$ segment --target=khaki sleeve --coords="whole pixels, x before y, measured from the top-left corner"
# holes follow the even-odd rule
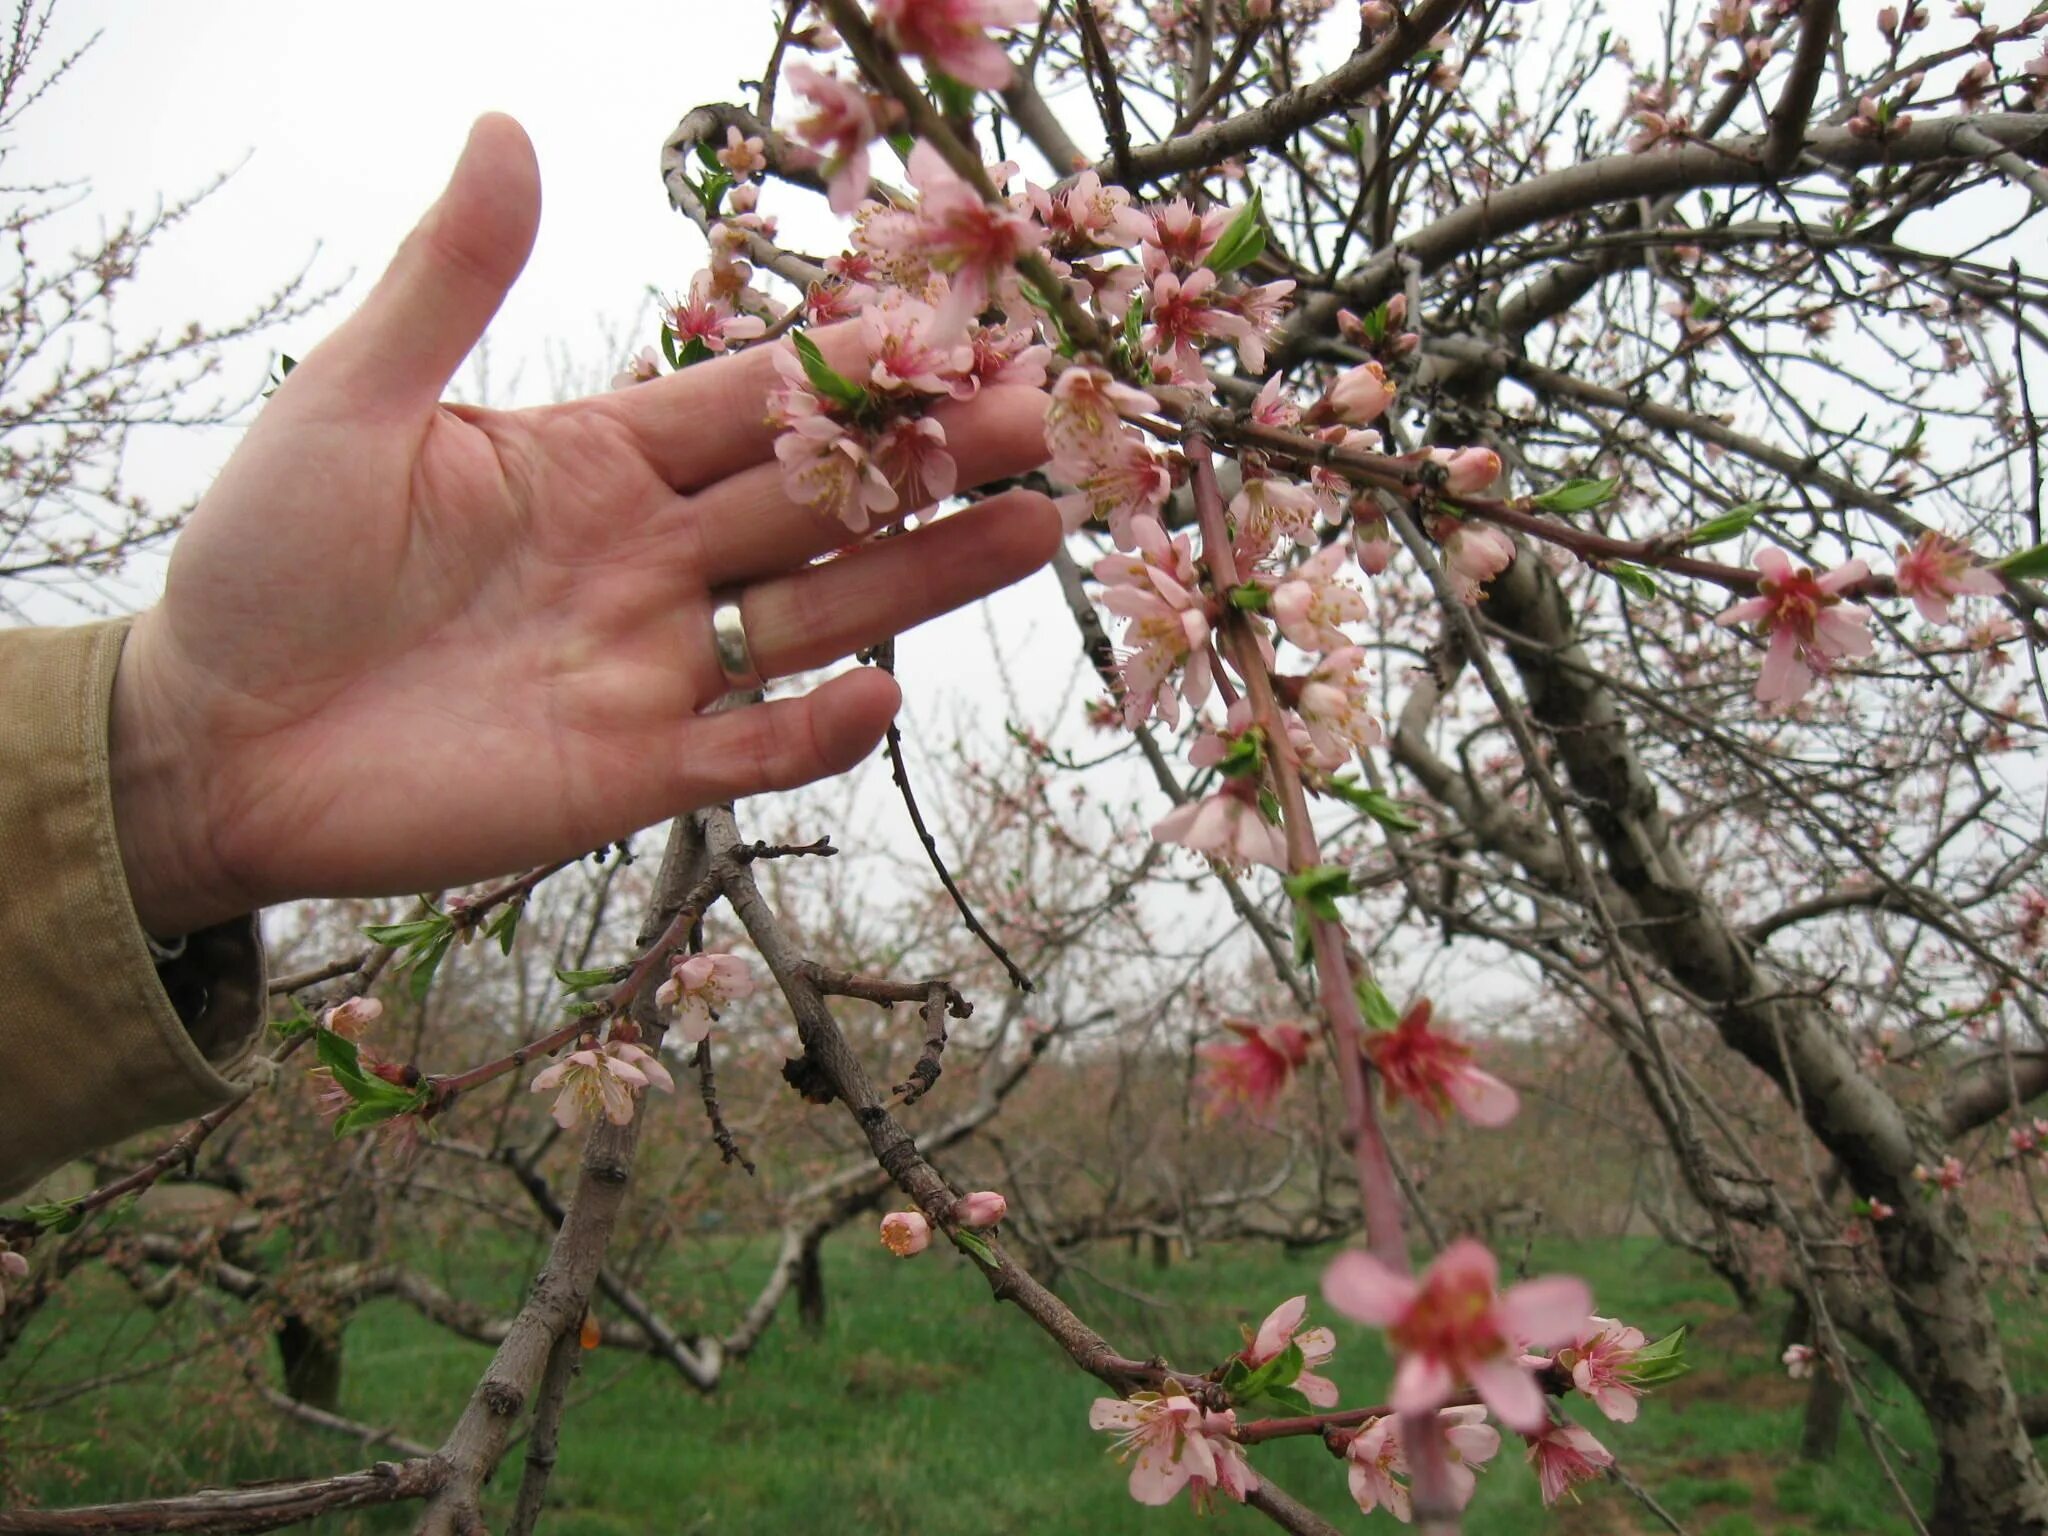
[[[67,1160],[145,1129],[204,1113],[244,1091],[229,1078],[250,1057],[266,1014],[262,947],[253,915],[190,935],[183,958],[158,971],[134,913],[114,830],[107,750],[112,683],[128,625],[121,621],[77,628],[0,631],[0,1198],[9,1198]]]

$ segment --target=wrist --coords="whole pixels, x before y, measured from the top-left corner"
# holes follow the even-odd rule
[[[144,932],[161,940],[173,939],[251,911],[254,905],[225,874],[214,848],[201,746],[189,726],[202,715],[192,689],[178,689],[168,677],[157,643],[153,612],[144,614],[132,625],[116,668],[108,725],[108,769],[116,839],[135,911]]]

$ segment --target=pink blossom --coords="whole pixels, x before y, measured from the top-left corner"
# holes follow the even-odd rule
[[[1293,481],[1267,477],[1248,477],[1228,507],[1235,534],[1233,546],[1241,561],[1250,564],[1265,559],[1283,536],[1304,547],[1316,542],[1315,521],[1319,503],[1311,489]]]
[[[1215,1465],[1213,1476],[1191,1469],[1188,1484],[1191,1501],[1197,1513],[1206,1513],[1213,1496],[1219,1491],[1241,1505],[1261,1481],[1251,1468],[1245,1448],[1233,1437],[1237,1419],[1233,1409],[1204,1412],[1199,1433],[1206,1441]]]
[[[868,380],[879,393],[896,394],[912,391],[933,395],[959,394],[974,360],[973,347],[956,332],[945,342],[937,338],[936,311],[929,305],[908,296],[892,295],[893,301],[867,306],[861,317],[863,342],[871,360]]]
[[[913,1210],[890,1212],[884,1216],[880,1224],[880,1241],[896,1257],[907,1258],[925,1250],[931,1242],[932,1230],[928,1219],[920,1212]]]
[[[1515,1089],[1472,1064],[1472,1049],[1454,1037],[1431,1028],[1432,1003],[1427,997],[1416,1000],[1392,1031],[1370,1031],[1363,1047],[1383,1079],[1388,1103],[1404,1098],[1416,1103],[1439,1122],[1452,1107],[1475,1124],[1494,1128],[1507,1123],[1518,1112],[1519,1102]]]
[[[1817,1357],[1816,1351],[1809,1345],[1795,1343],[1785,1349],[1781,1357],[1788,1376],[1796,1381],[1811,1377]]]
[[[743,136],[737,125],[728,125],[726,146],[716,151],[717,161],[736,177],[742,180],[765,171],[767,167],[763,139],[757,136]]]
[[[984,1229],[996,1226],[1005,1218],[1008,1209],[1005,1197],[996,1191],[977,1191],[964,1196],[956,1202],[953,1212],[954,1221],[961,1226],[976,1229]]]
[[[904,416],[891,421],[872,441],[871,455],[875,468],[898,493],[903,504],[911,509],[928,507],[953,495],[957,484],[957,463],[946,448],[947,440],[943,424],[928,416]]]
[[[1225,301],[1243,323],[1244,330],[1234,338],[1237,355],[1247,370],[1262,373],[1266,365],[1266,348],[1276,338],[1296,282],[1292,279],[1281,279],[1262,284],[1246,286]]]
[[[1120,1461],[1134,1458],[1128,1488],[1134,1500],[1149,1506],[1166,1505],[1192,1483],[1198,1499],[1209,1489],[1221,1488],[1240,1500],[1257,1483],[1239,1446],[1227,1436],[1235,1421],[1232,1413],[1207,1414],[1187,1396],[1141,1393],[1128,1400],[1100,1397],[1091,1407],[1090,1428],[1118,1435],[1114,1451]]]
[[[1808,692],[1816,675],[1828,673],[1837,659],[1869,655],[1873,647],[1867,629],[1868,615],[1862,608],[1841,602],[1840,591],[1865,579],[1868,573],[1865,562],[1855,558],[1819,577],[1805,566],[1796,568],[1781,550],[1766,547],[1757,555],[1760,595],[1737,602],[1717,616],[1717,624],[1755,623],[1771,640],[1755,694],[1760,703],[1794,705]]]
[[[1238,1040],[1207,1040],[1193,1049],[1208,1065],[1202,1069],[1202,1093],[1208,1102],[1208,1116],[1214,1119],[1239,1109],[1255,1120],[1263,1120],[1299,1068],[1309,1061],[1309,1034],[1293,1024],[1244,1024],[1229,1019],[1222,1023]]]
[[[1418,1282],[1359,1249],[1347,1251],[1327,1266],[1322,1283],[1324,1296],[1339,1312],[1358,1321],[1385,1328],[1400,1361],[1390,1400],[1397,1413],[1424,1412],[1444,1406],[1463,1377],[1503,1422],[1527,1435],[1538,1432],[1546,1422],[1543,1392],[1518,1355],[1523,1348],[1544,1348],[1570,1338],[1591,1310],[1591,1291],[1577,1278],[1554,1276],[1521,1283],[1497,1295],[1498,1266],[1490,1251],[1471,1239],[1462,1239],[1445,1248]]]
[[[326,1010],[321,1017],[319,1026],[352,1041],[360,1039],[366,1030],[382,1016],[385,1007],[379,999],[366,997],[355,997]]]
[[[656,1000],[661,1006],[679,1008],[677,1027],[685,1041],[694,1045],[708,1036],[715,1012],[757,990],[750,965],[744,958],[725,952],[707,952],[678,958],[672,964],[670,978],[657,989]]]
[[[1056,502],[1068,532],[1076,531],[1092,517],[1106,521],[1114,544],[1120,549],[1134,548],[1136,523],[1152,519],[1163,506],[1172,489],[1172,477],[1164,462],[1152,451],[1143,434],[1127,428],[1120,431],[1100,457],[1089,462],[1056,467],[1056,474],[1075,483],[1077,489]]]
[[[1541,1432],[1530,1436],[1527,1460],[1536,1467],[1544,1505],[1552,1505],[1576,1484],[1593,1478],[1599,1470],[1612,1465],[1613,1457],[1590,1432],[1574,1423],[1549,1423]]]
[[[1558,1352],[1555,1364],[1570,1371],[1575,1386],[1611,1421],[1632,1423],[1637,1416],[1641,1389],[1634,1384],[1632,1372],[1636,1355],[1647,1343],[1641,1331],[1606,1318],[1592,1317],[1573,1342]]]
[[[680,351],[694,341],[713,354],[724,353],[731,342],[756,339],[766,331],[766,323],[758,316],[741,314],[731,299],[718,296],[714,291],[710,274],[701,272],[693,278],[688,296],[671,307],[666,319]]]
[[[1218,205],[1198,215],[1184,198],[1175,198],[1142,211],[1151,226],[1143,241],[1140,255],[1148,282],[1169,267],[1187,270],[1198,266],[1236,215],[1234,210]]]
[[[971,399],[984,385],[996,384],[1043,389],[1052,348],[1036,340],[1033,328],[1027,324],[992,326],[977,324],[971,328],[969,343],[972,360],[967,377],[954,385],[954,396]]]
[[[1509,567],[1516,555],[1513,541],[1505,531],[1490,524],[1446,517],[1437,519],[1430,530],[1440,543],[1447,582],[1454,596],[1465,603],[1475,603],[1482,597],[1485,583]]]
[[[629,358],[624,368],[613,375],[609,386],[614,390],[626,388],[638,383],[647,382],[659,377],[661,372],[660,360],[652,346],[645,346]]]
[[[1178,725],[1181,711],[1171,683],[1176,671],[1183,672],[1181,694],[1198,709],[1207,698],[1213,682],[1209,646],[1212,625],[1205,603],[1182,580],[1193,576],[1193,562],[1185,537],[1170,541],[1153,518],[1138,518],[1131,523],[1131,537],[1140,552],[1134,557],[1108,557],[1098,563],[1094,573],[1105,585],[1101,603],[1128,621],[1121,637],[1117,668],[1125,690],[1127,724],[1138,725],[1156,709],[1171,724]]]
[[[1370,1419],[1346,1447],[1351,1494],[1365,1514],[1382,1507],[1404,1524],[1412,1519],[1410,1489],[1397,1479],[1408,1474],[1409,1467],[1397,1420],[1392,1415]],[[1444,1445],[1448,1489],[1455,1509],[1465,1509],[1476,1492],[1476,1469],[1499,1453],[1500,1433],[1485,1422],[1486,1409],[1479,1405],[1462,1405],[1440,1410],[1436,1420]]]
[[[560,1090],[551,1116],[564,1130],[574,1130],[600,1115],[614,1125],[625,1125],[633,1119],[636,1095],[650,1084],[673,1092],[673,1078],[654,1056],[636,1044],[609,1041],[602,1046],[580,1048],[536,1075],[529,1090],[536,1093]]]
[[[1282,871],[1289,866],[1285,841],[1280,829],[1265,819],[1256,801],[1255,790],[1249,798],[1235,781],[1214,794],[1179,805],[1153,826],[1152,835],[1156,840],[1179,845],[1210,856],[1227,865],[1242,867],[1259,862]]]
[[[1176,378],[1183,382],[1206,386],[1207,376],[1199,354],[1204,343],[1225,337],[1243,345],[1248,341],[1258,348],[1252,325],[1221,302],[1215,271],[1202,267],[1184,279],[1172,271],[1164,269],[1153,278],[1147,313],[1151,321],[1142,338],[1149,353],[1170,355]]]
[[[1430,450],[1428,457],[1445,470],[1444,493],[1456,497],[1470,497],[1486,492],[1498,481],[1503,472],[1501,460],[1491,448],[1469,447],[1456,450],[1440,448]]]
[[[1951,1193],[1960,1188],[1966,1181],[1966,1171],[1960,1160],[1953,1154],[1944,1157],[1938,1166],[1931,1169],[1924,1164],[1916,1164],[1911,1174],[1915,1180],[1946,1193]]]
[[[989,90],[1001,90],[1011,82],[1013,66],[1001,47],[986,35],[986,29],[1023,27],[1038,20],[1038,0],[874,0],[874,18],[879,32],[903,54],[923,56],[928,67],[942,72],[967,85]]]
[[[8,1249],[0,1249],[0,1311],[4,1311],[7,1300],[7,1282],[26,1279],[31,1269],[24,1255]]]
[[[1348,759],[1354,751],[1364,752],[1382,739],[1381,727],[1368,708],[1364,651],[1357,646],[1346,646],[1325,654],[1312,671],[1300,680],[1296,706],[1318,757],[1333,769]]]
[[[793,131],[798,139],[821,153],[831,211],[842,216],[852,213],[866,192],[870,174],[870,143],[881,134],[884,121],[882,103],[857,86],[796,61],[785,66],[785,74],[797,94],[811,104],[814,110],[796,121]]]
[[[829,416],[818,414],[799,419],[775,439],[775,452],[783,471],[783,486],[791,500],[842,520],[853,533],[867,532],[873,515],[895,511],[900,501],[882,468],[875,462],[869,446],[853,429]]]
[[[1995,573],[1974,563],[1967,549],[1934,530],[1924,532],[1911,550],[1898,545],[1895,584],[1900,594],[1911,598],[1922,617],[1931,623],[1951,622],[1951,600],[1966,595],[1998,596],[2004,588]]]
[[[1245,1365],[1254,1369],[1282,1355],[1292,1345],[1301,1349],[1303,1369],[1291,1385],[1318,1408],[1333,1408],[1341,1396],[1335,1383],[1310,1369],[1329,1362],[1337,1348],[1334,1333],[1326,1327],[1302,1329],[1307,1307],[1306,1295],[1298,1295],[1281,1303],[1268,1315],[1239,1357]]]
[[[1287,640],[1309,653],[1343,649],[1354,642],[1338,625],[1363,619],[1369,611],[1364,597],[1355,587],[1336,579],[1349,554],[1343,542],[1333,542],[1280,576],[1260,579],[1273,590],[1269,611]]]
[[[1377,361],[1370,361],[1340,374],[1323,397],[1322,405],[1340,421],[1358,426],[1367,426],[1384,415],[1396,397],[1397,387],[1388,380],[1384,369]]]
[[[1896,1208],[1882,1201],[1874,1198],[1866,1202],[1865,1213],[1873,1224],[1888,1220],[1897,1214]]]
[[[1012,268],[1017,256],[1038,250],[1046,236],[1028,217],[984,202],[979,194],[950,168],[931,143],[919,139],[908,158],[909,177],[920,194],[913,236],[928,267],[950,277],[950,291],[939,312],[938,329],[944,335],[964,328],[967,321],[987,306],[993,292],[1013,282]],[[973,4],[976,0],[940,0],[945,4]],[[1035,0],[1025,0],[1035,15]],[[1001,0],[978,0],[996,5]],[[915,5],[921,0],[901,0]]]
[[[1082,170],[1063,190],[1049,191],[1033,184],[1027,186],[1027,199],[1050,234],[1067,248],[1132,246],[1141,242],[1151,233],[1152,223],[1130,206],[1130,195],[1123,187],[1104,186],[1095,170]]]
[[[1261,388],[1255,398],[1250,414],[1253,424],[1290,431],[1301,424],[1303,413],[1288,393],[1284,372],[1276,372]]]
[[[1390,530],[1384,516],[1376,514],[1366,518],[1354,510],[1352,536],[1354,559],[1364,573],[1370,576],[1381,575],[1391,565],[1394,549]]]
[[[1078,480],[1115,452],[1125,431],[1122,414],[1156,414],[1161,406],[1155,397],[1117,381],[1106,369],[1078,364],[1067,368],[1052,385],[1044,422],[1045,441],[1056,473],[1067,479]]]

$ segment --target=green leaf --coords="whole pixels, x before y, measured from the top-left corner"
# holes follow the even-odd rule
[[[1313,938],[1307,911],[1297,906],[1293,912],[1294,961],[1299,966],[1306,966],[1313,959]]]
[[[354,1042],[330,1030],[322,1028],[317,1031],[315,1038],[316,1055],[320,1063],[334,1075],[337,1081],[365,1080],[360,1065],[359,1051]]]
[[[1642,567],[1621,561],[1610,561],[1605,564],[1604,571],[1628,592],[1642,600],[1653,600],[1661,596],[1661,589],[1651,573]]]
[[[1750,528],[1763,508],[1763,503],[1750,502],[1737,505],[1704,523],[1685,536],[1684,543],[1689,547],[1705,546],[1725,541],[1741,534]]]
[[[985,1267],[992,1270],[1000,1269],[1000,1263],[990,1245],[975,1232],[963,1229],[954,1231],[952,1235],[956,1245],[973,1256]]]
[[[1253,777],[1260,773],[1264,765],[1264,733],[1260,728],[1252,727],[1233,740],[1217,766],[1222,775],[1229,778]]]
[[[956,118],[970,118],[975,111],[976,93],[972,87],[944,73],[927,69],[927,82],[932,99],[945,115]]]
[[[2018,578],[2031,578],[2048,575],[2048,544],[2043,544],[2011,555],[1993,565],[1991,569],[2002,575]]]
[[[707,360],[713,356],[708,346],[702,338],[693,336],[679,351],[676,368],[685,368]]]
[[[677,347],[677,335],[670,325],[664,323],[661,328],[661,350],[671,369],[679,369],[683,366]]]
[[[580,970],[556,968],[553,973],[558,982],[572,992],[622,981],[630,971],[630,965],[621,965]]]
[[[362,930],[373,942],[395,948],[404,948],[420,944],[445,931],[452,929],[452,921],[445,914],[435,913],[426,917],[394,924],[368,924]]]
[[[295,1008],[294,1012],[287,1017],[276,1019],[271,1022],[271,1030],[281,1039],[291,1039],[303,1034],[314,1028],[316,1021],[302,1008]]]
[[[1272,595],[1268,588],[1254,583],[1247,583],[1230,589],[1229,600],[1231,606],[1241,611],[1254,612],[1264,612],[1270,607]]]
[[[1316,1407],[1298,1389],[1291,1387],[1269,1387],[1258,1397],[1242,1405],[1264,1415],[1271,1409],[1288,1416],[1304,1416],[1317,1412]]]
[[[1620,484],[1617,478],[1601,479],[1573,479],[1531,498],[1531,505],[1540,511],[1568,515],[1593,509],[1610,500]]]
[[[718,159],[716,150],[707,142],[700,140],[694,144],[696,156],[709,173],[722,173],[725,168]]]
[[[484,931],[484,937],[497,939],[502,954],[510,956],[524,909],[523,902],[514,901],[508,904],[498,916]]]
[[[907,162],[915,146],[916,140],[909,132],[897,131],[886,135],[886,140],[900,160]]]
[[[1394,831],[1413,832],[1421,830],[1422,824],[1407,814],[1400,804],[1383,791],[1358,783],[1349,775],[1339,774],[1331,777],[1323,786],[1328,793],[1370,816],[1380,824]]]
[[[1262,196],[1255,188],[1249,201],[1239,211],[1213,245],[1202,265],[1222,276],[1234,271],[1258,258],[1265,250],[1266,238],[1262,222]]]
[[[1691,1370],[1682,1350],[1687,1327],[1681,1326],[1672,1332],[1638,1350],[1627,1371],[1629,1377],[1636,1385],[1652,1385],[1674,1379]]]
[[[1399,1015],[1390,1000],[1374,979],[1366,975],[1357,982],[1355,989],[1365,1024],[1377,1031],[1393,1031],[1399,1024]]]
[[[860,412],[868,407],[870,398],[866,390],[830,367],[817,346],[808,336],[797,331],[791,338],[809,382],[820,394],[853,411]]]
[[[1301,907],[1319,918],[1331,921],[1342,921],[1342,915],[1336,903],[1338,898],[1350,893],[1352,879],[1348,870],[1333,865],[1322,865],[1284,878],[1283,885],[1290,897]]]
[[[74,1231],[82,1224],[85,1214],[77,1200],[39,1203],[25,1209],[24,1218],[35,1223],[46,1231],[62,1234]]]
[[[396,1101],[381,1101],[359,1102],[338,1117],[333,1128],[333,1135],[337,1140],[356,1131],[390,1120],[408,1111],[410,1099],[401,1099]]]
[[[298,364],[298,360],[288,354],[280,353],[279,373],[281,378],[288,378]]]
[[[423,1000],[430,988],[435,974],[455,939],[452,924],[447,931],[417,949],[410,965],[408,983],[410,994],[415,1001]]]

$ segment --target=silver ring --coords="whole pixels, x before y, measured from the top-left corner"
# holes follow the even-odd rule
[[[762,679],[755,665],[744,626],[740,603],[737,597],[714,597],[712,613],[712,629],[714,652],[724,678],[734,689],[753,689],[761,686]]]

